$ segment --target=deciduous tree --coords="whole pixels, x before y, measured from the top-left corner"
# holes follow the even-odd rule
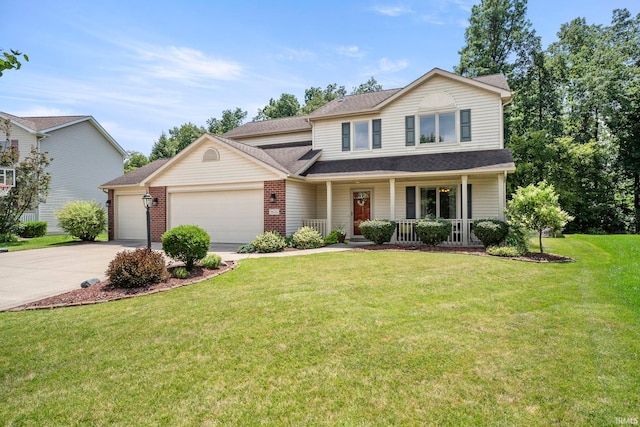
[[[220,135],[225,133],[241,125],[246,117],[248,113],[237,106],[234,110],[223,110],[221,119],[219,119],[212,117],[207,120],[208,130],[209,133]]]

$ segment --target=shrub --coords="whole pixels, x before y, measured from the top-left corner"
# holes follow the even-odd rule
[[[283,250],[286,246],[286,242],[284,237],[280,235],[277,231],[270,231],[262,234],[256,237],[252,244],[257,252],[264,253],[278,252]]]
[[[425,244],[433,246],[437,245],[447,240],[450,235],[452,230],[452,226],[451,222],[443,219],[434,219],[424,218],[416,221],[414,225],[415,231],[419,239]]]
[[[46,235],[47,231],[47,222],[43,221],[32,221],[21,223],[18,227],[18,233],[20,237],[27,238],[41,237]]]
[[[523,255],[523,253],[518,247],[512,246],[491,246],[487,248],[486,252],[490,255],[504,257],[517,257]]]
[[[495,219],[483,219],[474,221],[472,226],[472,230],[475,235],[483,244],[486,247],[497,245],[505,239],[509,231],[509,227],[506,222]]]
[[[11,233],[0,233],[0,243],[13,243],[18,242],[18,236],[15,235]]]
[[[523,254],[529,251],[529,242],[530,234],[526,228],[513,224],[509,224],[509,230],[504,242],[504,245],[510,247],[515,247]]]
[[[382,244],[390,241],[396,229],[396,221],[374,219],[372,220],[368,220],[361,222],[358,226],[362,233],[363,237],[376,243],[377,244]]]
[[[184,262],[185,266],[188,271],[192,270],[196,262],[202,259],[206,256],[210,246],[210,237],[206,231],[199,227],[194,225],[181,225],[170,230],[164,233],[162,237],[162,250],[173,259]]]
[[[57,214],[58,223],[62,229],[70,235],[78,238],[84,241],[94,241],[97,236],[106,229],[107,221],[106,213],[104,209],[94,201],[90,202],[84,201],[76,201],[66,203]]]
[[[238,247],[237,253],[252,253],[256,252],[256,250],[255,246],[251,243],[240,246],[239,249]]]
[[[190,274],[188,270],[184,267],[177,267],[172,270],[172,275],[176,278],[181,279],[185,279],[190,276],[188,275]]]
[[[144,248],[140,248],[132,251],[124,251],[117,253],[115,257],[110,263],[106,273],[112,285],[116,287],[131,288],[146,286],[152,284],[166,281],[169,276],[162,253]]]
[[[292,239],[293,247],[300,249],[313,249],[321,247],[324,245],[324,240],[321,234],[315,229],[307,226],[304,226],[299,229],[292,235]]]
[[[325,237],[324,241],[326,245],[328,245],[335,244],[340,242],[344,242],[345,234],[343,231],[339,230],[333,230]]]
[[[217,269],[220,265],[222,261],[221,257],[219,255],[215,254],[210,254],[201,260],[200,264],[204,267],[208,269]]]

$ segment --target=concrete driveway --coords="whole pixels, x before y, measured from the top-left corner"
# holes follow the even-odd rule
[[[4,253],[0,253],[0,311],[80,288],[82,282],[91,278],[106,279],[105,272],[110,261],[115,257],[116,253],[146,246],[146,241],[89,242],[66,246]],[[349,245],[331,246],[314,250],[274,253],[276,254],[236,254],[239,244],[213,244],[210,251],[219,254],[225,261],[266,256],[278,256],[301,255],[312,253],[349,250],[354,246]],[[153,249],[161,250],[161,243],[153,243]]]

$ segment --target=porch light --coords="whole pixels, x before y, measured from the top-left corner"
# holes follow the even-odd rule
[[[152,204],[152,200],[153,200],[152,196],[148,193],[146,193],[142,198],[144,207],[148,209]]]
[[[157,207],[159,202],[158,198],[153,198],[152,205],[153,207]]]
[[[110,199],[108,199],[105,203],[106,208],[110,208],[112,203],[112,200]]]
[[[270,200],[270,203],[275,203],[276,201],[276,194],[274,193],[272,193],[269,200]]]

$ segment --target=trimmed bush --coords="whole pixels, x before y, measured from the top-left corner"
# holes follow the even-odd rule
[[[435,246],[447,240],[450,235],[452,230],[452,226],[451,222],[444,219],[437,218],[437,219],[424,218],[417,220],[414,224],[415,231],[419,239],[426,245]]]
[[[286,242],[284,237],[280,235],[277,231],[270,231],[262,234],[256,237],[252,244],[257,252],[261,253],[265,253],[278,252],[283,250],[286,246]]]
[[[509,230],[504,242],[504,245],[510,247],[515,247],[523,254],[529,251],[529,246],[530,232],[526,228],[513,224],[509,224]]]
[[[11,233],[0,233],[0,243],[14,243],[18,242],[18,236],[15,235]]]
[[[379,245],[390,241],[396,229],[396,223],[397,222],[383,219],[374,219],[361,222],[358,226],[364,238],[372,241]]]
[[[210,246],[210,237],[206,231],[199,227],[194,225],[181,225],[170,230],[164,233],[162,237],[162,249],[167,255],[176,260],[184,262],[185,266],[188,271],[192,270],[196,262],[202,259],[206,256]]]
[[[523,255],[519,248],[514,246],[489,246],[486,251],[489,255],[503,257],[517,257]]]
[[[208,255],[202,259],[200,263],[204,268],[211,269],[215,269],[219,268],[220,264],[221,264],[222,260],[220,256],[216,254],[210,254]]]
[[[107,221],[107,216],[105,210],[94,201],[90,202],[84,201],[76,201],[66,203],[57,214],[58,223],[60,227],[71,236],[76,237],[84,241],[94,241],[96,237],[106,229]]]
[[[324,241],[326,245],[337,244],[335,243],[340,243],[341,239],[343,243],[344,242],[345,234],[343,231],[337,230],[333,230],[325,237]]]
[[[172,270],[172,275],[176,278],[180,279],[184,279],[188,278],[190,274],[188,270],[184,267],[177,267]]]
[[[495,219],[481,219],[473,222],[472,230],[476,237],[482,242],[485,247],[493,246],[497,245],[505,239],[509,231],[509,227],[506,222]]]
[[[43,221],[32,221],[19,224],[18,229],[18,233],[20,237],[27,238],[41,237],[46,235],[47,231],[47,222]]]
[[[239,249],[238,247],[237,253],[254,253],[257,251],[256,250],[255,246],[251,243],[240,246]]]
[[[293,247],[300,249],[313,249],[318,248],[324,246],[324,240],[321,234],[315,229],[307,226],[303,226],[295,232],[292,236],[292,241]]]
[[[125,251],[117,253],[115,257],[110,263],[106,273],[112,285],[116,287],[127,288],[133,288],[147,286],[151,284],[167,281],[169,276],[162,253],[144,248],[140,248],[132,251]]]

